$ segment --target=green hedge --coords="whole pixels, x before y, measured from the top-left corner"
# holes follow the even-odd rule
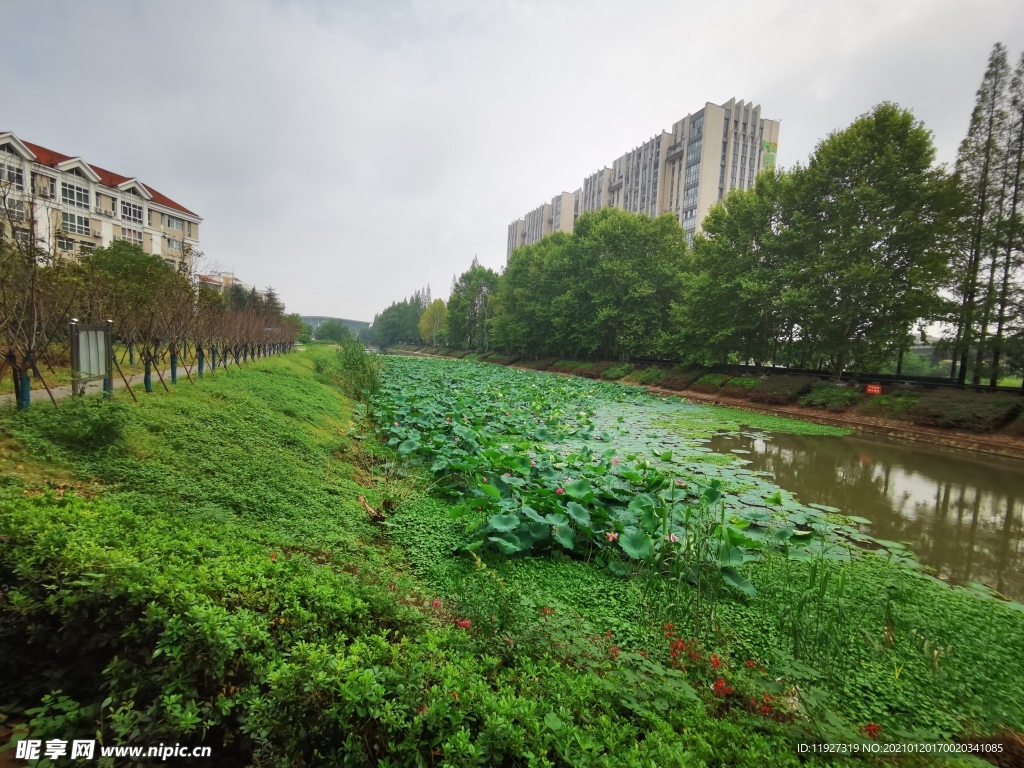
[[[784,404],[795,403],[799,397],[807,393],[818,379],[809,376],[787,375],[779,375],[765,377],[750,392],[749,398],[754,401],[772,404]]]
[[[683,390],[687,388],[695,381],[705,374],[707,370],[703,368],[684,368],[677,366],[667,372],[666,376],[659,382],[659,386],[670,389],[679,390]]]
[[[863,395],[858,391],[851,388],[822,381],[813,384],[809,393],[799,398],[799,405],[824,408],[834,412],[847,410],[862,401]]]
[[[721,388],[720,394],[731,397],[747,397],[750,391],[761,382],[761,378],[757,377],[737,377],[730,380]]]
[[[1020,414],[1024,403],[1024,397],[1013,395],[955,390],[938,390],[925,394],[908,412],[913,423],[924,426],[950,428],[978,432],[990,431],[1006,425]]]
[[[658,384],[664,378],[666,374],[663,368],[657,366],[653,366],[642,370],[633,372],[628,378],[632,381],[642,385],[651,385]]]
[[[889,394],[865,397],[857,409],[858,413],[867,416],[898,420],[908,420],[910,411],[922,397],[922,393],[905,391],[895,391]]]
[[[610,367],[604,370],[601,375],[602,379],[613,381],[621,379],[628,375],[634,371],[634,366],[627,363],[621,363]]]
[[[713,394],[718,392],[722,386],[728,382],[732,378],[731,375],[710,373],[702,376],[695,381],[689,388],[694,391]]]

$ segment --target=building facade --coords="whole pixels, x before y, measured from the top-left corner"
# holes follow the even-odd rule
[[[760,105],[733,99],[723,104],[706,103],[702,109],[676,122],[670,132],[662,132],[586,178],[575,194],[577,212],[598,210],[604,207],[614,207],[655,217],[667,213],[675,216],[691,241],[710,208],[732,189],[750,189],[757,174],[776,163],[780,122],[762,118]],[[509,225],[507,260],[518,247],[536,242],[553,231],[567,231],[564,221],[555,229],[553,203],[544,205]]]
[[[22,140],[10,132],[0,132],[0,237],[13,237],[26,242],[33,242],[54,255],[71,255],[124,240],[138,244],[147,253],[161,257],[169,264],[191,270],[194,253],[198,251],[201,217],[135,178],[114,173],[88,163],[80,157],[68,156]]]

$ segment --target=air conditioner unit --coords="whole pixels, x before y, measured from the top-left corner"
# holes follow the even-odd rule
[[[92,231],[92,236],[96,238],[100,238],[101,236],[101,232],[97,230]]]

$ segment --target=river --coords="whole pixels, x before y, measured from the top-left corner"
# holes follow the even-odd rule
[[[773,434],[764,439],[749,436],[719,434],[707,445],[720,454],[743,450],[749,469],[770,472],[779,486],[795,494],[802,502],[828,505],[873,521],[864,531],[878,538],[906,542],[923,563],[935,569],[937,575],[953,583],[980,582],[1015,600],[1024,601],[1024,461],[860,436],[832,437]]]

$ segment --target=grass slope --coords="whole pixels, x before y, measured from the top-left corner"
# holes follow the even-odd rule
[[[796,764],[795,734],[769,719],[708,708],[661,667],[615,663],[599,639],[583,636],[581,625],[518,621],[526,632],[504,657],[492,652],[491,633],[452,624],[474,607],[467,590],[485,602],[474,615],[485,616],[495,602],[515,607],[487,568],[471,572],[466,560],[447,562],[465,594],[444,594],[435,606],[430,589],[455,583],[429,574],[427,559],[443,571],[448,544],[442,503],[411,492],[411,481],[371,477],[360,464],[371,460],[354,448],[353,408],[337,388],[313,375],[313,360],[331,350],[313,349],[301,356],[271,359],[144,398],[141,406],[86,401],[4,416],[0,515],[0,698],[6,713],[28,720],[32,738],[101,737],[104,743],[207,743],[223,763],[232,753],[265,765],[546,765],[671,766]],[[607,609],[588,615],[595,624],[630,623],[610,607],[629,598],[580,563],[520,565],[536,581],[581,575],[564,593],[565,602],[583,606],[597,588],[608,592]],[[371,524],[357,496],[379,507],[384,493],[417,498],[398,510],[394,530]],[[409,575],[405,555],[383,533],[392,530],[427,577]],[[87,451],[66,439],[68,432],[88,440]],[[581,652],[565,655],[566,638]]]

